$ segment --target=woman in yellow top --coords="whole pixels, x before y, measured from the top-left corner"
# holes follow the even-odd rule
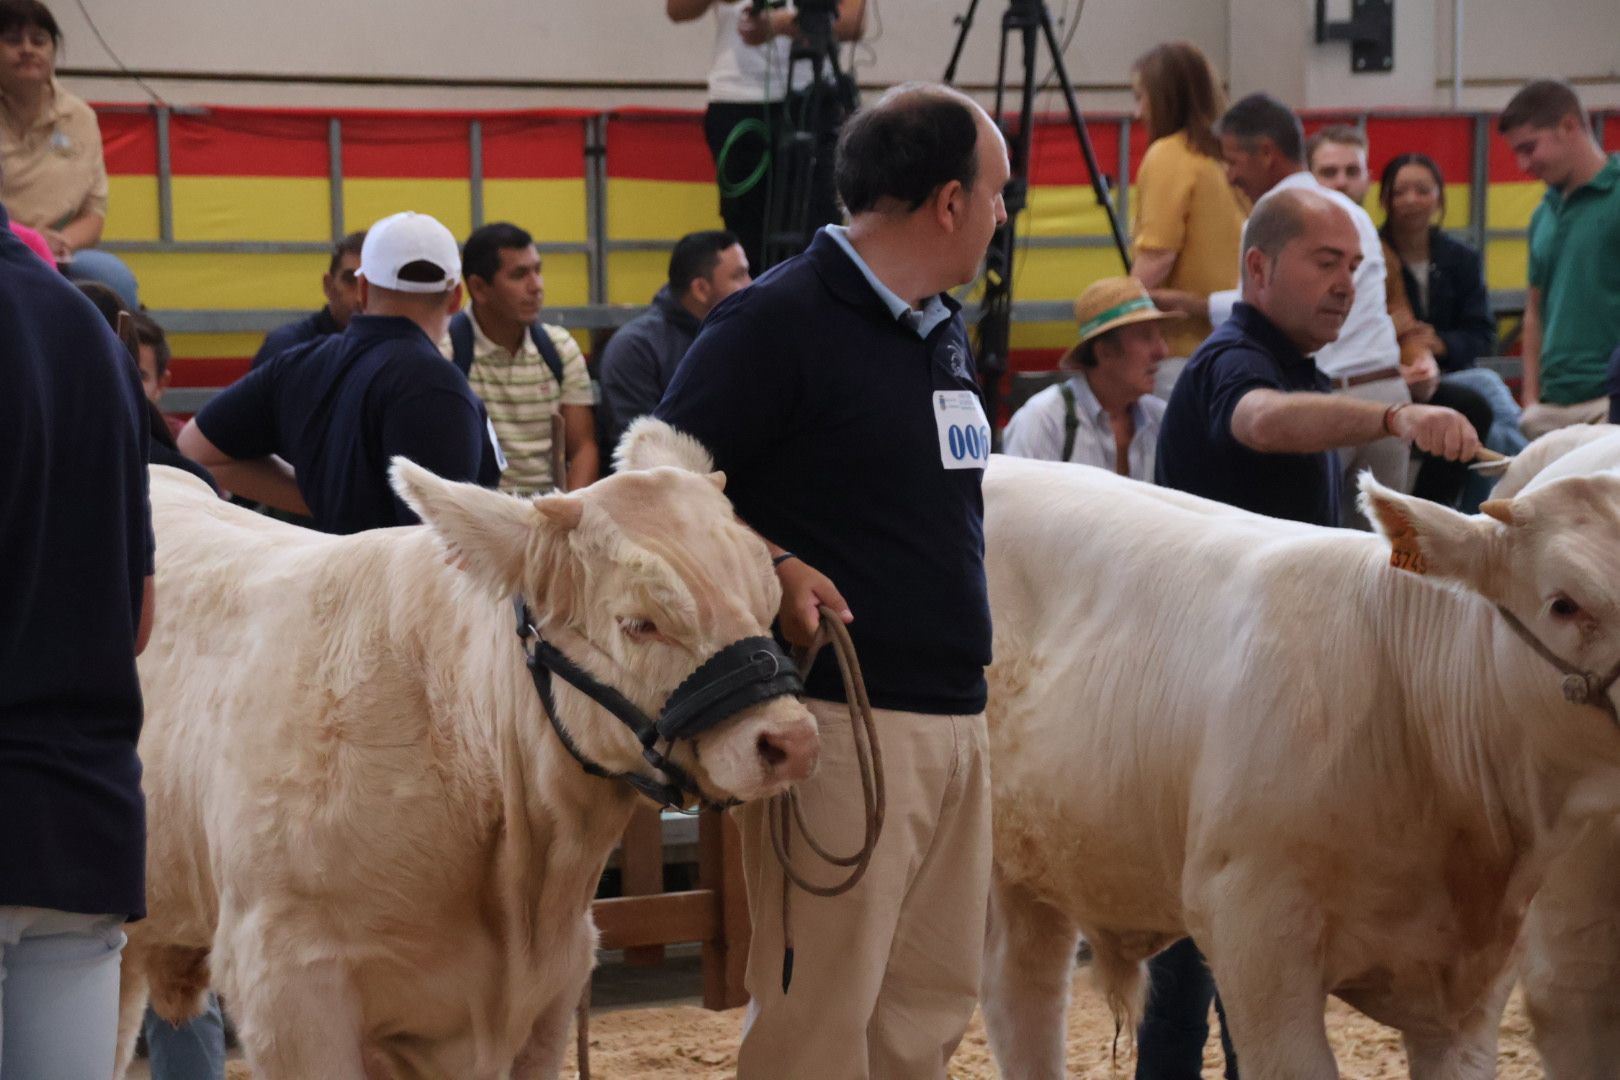
[[[1241,232],[1248,210],[1247,200],[1227,182],[1213,125],[1227,105],[1214,72],[1206,56],[1190,42],[1172,42],[1158,45],[1137,60],[1131,73],[1137,120],[1147,125],[1151,141],[1137,173],[1133,235],[1133,273],[1149,290],[1164,289],[1192,294],[1205,301],[1211,292],[1237,288]],[[1195,314],[1167,332],[1172,356],[1188,357],[1212,330],[1206,314]]]
[[[106,219],[109,187],[98,123],[92,108],[57,82],[55,67],[62,34],[51,12],[40,0],[0,0],[0,197],[11,219],[41,232],[64,273],[76,279],[98,281],[113,288],[131,311],[139,308],[135,277],[115,255],[96,250]]]

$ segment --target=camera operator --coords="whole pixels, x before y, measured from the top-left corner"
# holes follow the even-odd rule
[[[804,121],[804,104],[811,85],[813,66],[809,59],[790,61],[795,42],[803,39],[799,8],[755,0],[665,0],[667,15],[675,22],[692,21],[713,10],[716,28],[714,55],[708,78],[708,103],[704,121],[707,144],[715,161],[721,214],[728,229],[740,238],[751,267],[766,268],[765,231],[773,184],[782,179],[771,170],[771,149],[780,131]],[[841,220],[831,179],[833,151],[842,110],[817,109],[823,119],[817,126],[817,163],[812,181],[806,239],[821,225]],[[815,8],[835,8],[831,36],[835,43],[857,41],[863,34],[866,0],[815,0]],[[808,15],[813,5],[801,2]]]

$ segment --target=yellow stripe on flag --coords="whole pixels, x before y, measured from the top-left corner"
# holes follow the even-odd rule
[[[1527,228],[1532,214],[1544,196],[1545,186],[1537,182],[1498,182],[1490,185],[1487,192],[1486,207],[1486,220],[1489,227],[1495,229],[1518,229]]]
[[[460,242],[471,230],[470,183],[465,180],[407,178],[365,179],[344,179],[344,216],[346,227],[352,230],[364,229],[382,218],[407,210],[430,215],[445,225]]]
[[[110,175],[109,180],[109,215],[102,239],[110,241],[152,241],[160,238],[158,182],[154,175]]]
[[[253,333],[209,334],[188,333],[167,335],[173,356],[180,359],[236,357],[251,358],[263,342],[264,334]]]
[[[690,231],[724,228],[719,214],[717,190],[715,184],[618,178],[609,180],[607,191],[607,228],[609,237],[617,239],[677,239]]]
[[[182,241],[253,241],[258,242],[329,241],[331,233],[329,186],[324,178],[177,176],[172,180],[175,239]]]
[[[1527,261],[1528,245],[1526,241],[1497,239],[1489,242],[1485,266],[1487,286],[1494,289],[1524,288],[1527,282]]]
[[[121,255],[140,281],[142,302],[154,309],[316,309],[321,305],[320,279],[328,264],[328,256],[318,253],[263,254],[131,252]]]
[[[484,218],[486,222],[512,222],[529,231],[539,242],[584,243],[588,237],[584,179],[556,179],[514,180],[508,179],[484,181]]]

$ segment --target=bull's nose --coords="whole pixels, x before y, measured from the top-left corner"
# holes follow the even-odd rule
[[[770,774],[777,779],[789,782],[796,782],[807,778],[814,769],[819,748],[819,737],[814,723],[806,723],[764,733],[757,738],[757,749],[761,760]]]

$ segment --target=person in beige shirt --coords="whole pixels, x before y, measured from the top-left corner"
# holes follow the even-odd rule
[[[1202,300],[1214,292],[1237,288],[1237,254],[1249,203],[1226,179],[1212,125],[1225,109],[1225,97],[1206,56],[1191,42],[1171,42],[1155,47],[1136,61],[1131,76],[1138,120],[1146,124],[1151,141],[1138,171],[1133,234],[1133,275],[1151,290],[1170,290]],[[1207,313],[1197,303],[1185,305],[1190,317],[1166,331],[1171,357],[1189,357],[1212,329]],[[1179,364],[1161,369],[1172,377]]]
[[[95,112],[81,99],[65,90],[54,75],[62,35],[50,10],[36,0],[9,0],[0,6],[0,198],[12,218],[42,233],[63,271],[76,279],[98,281],[113,288],[132,311],[139,308],[136,280],[127,266],[114,255],[97,250],[107,215],[109,185]]]

